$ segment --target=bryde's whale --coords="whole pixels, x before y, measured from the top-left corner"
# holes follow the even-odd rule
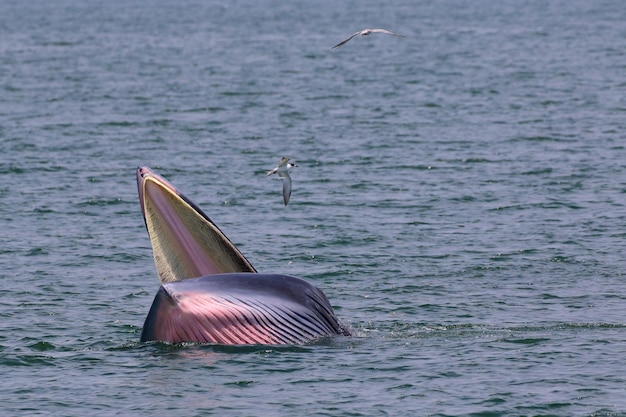
[[[137,174],[139,200],[152,247],[155,266],[161,283],[143,327],[140,341],[189,342],[228,344],[301,344],[332,335],[350,335],[351,331],[338,320],[328,300],[322,291],[302,279],[287,275],[258,273],[238,249],[200,209],[166,180],[146,167],[138,167]]]

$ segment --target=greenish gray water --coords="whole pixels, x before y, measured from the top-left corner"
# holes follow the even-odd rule
[[[626,175],[626,9],[620,1],[566,1],[314,2],[309,4],[277,1],[106,3],[69,1],[0,3],[0,282],[0,370],[0,399],[6,415],[320,415],[343,416],[400,415],[626,415],[625,229]],[[358,336],[293,347],[141,344],[137,339],[158,285],[148,239],[138,205],[134,169],[146,164],[176,185],[218,224],[259,271],[295,274],[319,286]],[[283,208],[279,182],[264,175],[284,153],[297,160],[290,206]],[[330,47],[358,29],[381,26],[407,35],[402,39],[381,35],[355,39],[335,52]]]

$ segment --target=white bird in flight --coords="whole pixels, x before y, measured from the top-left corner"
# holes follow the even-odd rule
[[[358,35],[365,36],[369,35],[373,33],[382,33],[392,35],[398,37],[404,37],[406,36],[389,31],[389,30],[377,28],[371,29],[368,28],[360,31],[356,32],[344,40],[335,45],[330,49],[335,49],[340,47]]]
[[[294,163],[289,163],[290,158],[282,157],[277,166],[271,170],[267,172],[267,176],[277,173],[279,178],[282,180],[283,184],[283,199],[285,206],[288,204],[289,199],[291,195],[292,185],[291,178],[287,170],[298,166]]]

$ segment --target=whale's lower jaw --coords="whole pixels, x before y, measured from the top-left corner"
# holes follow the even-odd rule
[[[185,342],[212,343],[230,345],[261,344],[274,345],[307,343],[321,338],[340,334],[349,335],[350,331],[339,322],[324,294],[317,288],[298,278],[290,276],[248,273],[220,274],[161,285],[143,328],[141,341],[159,341],[173,343]]]

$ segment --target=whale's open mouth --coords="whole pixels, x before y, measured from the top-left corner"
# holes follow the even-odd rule
[[[151,240],[157,273],[161,282],[171,282],[213,274],[236,272],[257,272],[241,253],[209,218],[195,205],[166,180],[146,167],[140,167],[137,171],[137,178],[139,198],[147,230]]]
[[[141,341],[190,342],[228,344],[301,344],[320,338],[339,334],[350,335],[350,331],[340,323],[323,292],[300,278],[277,274],[259,274],[240,252],[209,218],[193,203],[176,190],[169,182],[146,167],[140,167],[137,171],[139,199],[152,246],[157,273],[162,284],[155,298],[142,330]]]

